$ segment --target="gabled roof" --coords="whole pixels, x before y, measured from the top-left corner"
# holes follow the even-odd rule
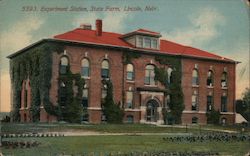
[[[157,38],[161,37],[161,34],[157,32],[149,31],[151,30],[142,29],[138,29],[138,30],[127,33],[122,35],[121,37],[123,38],[138,34],[151,36],[155,37],[159,37]]]
[[[124,48],[128,48],[136,50],[143,50],[143,48],[136,48],[132,45],[126,42],[122,38],[128,35],[126,34],[121,34],[110,32],[102,32],[102,36],[97,36],[95,30],[86,30],[84,29],[78,28],[71,31],[61,34],[54,36],[54,40],[55,39],[76,42],[78,42],[105,45],[119,47]],[[160,40],[160,48],[159,50],[151,49],[144,49],[153,53],[157,53],[173,55],[189,56],[190,57],[203,58],[216,60],[234,62],[233,60],[208,52],[195,48],[179,44],[169,41],[161,39]],[[129,33],[128,34],[129,34],[134,33],[147,33],[156,35],[160,35],[159,33],[143,29],[137,29],[139,30]]]

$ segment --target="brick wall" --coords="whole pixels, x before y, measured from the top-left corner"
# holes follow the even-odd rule
[[[231,123],[235,122],[230,118],[234,118],[234,114],[235,110],[234,108],[235,90],[235,64],[231,64],[219,62],[211,61],[206,61],[195,59],[182,59],[182,67],[183,73],[182,80],[182,84],[184,96],[185,111],[191,111],[187,114],[182,116],[183,122],[191,119],[187,116],[194,116],[198,114],[199,118],[200,118],[199,123],[206,123],[206,118],[200,116],[205,116],[204,112],[206,112],[207,106],[207,96],[211,91],[213,96],[214,102],[214,106],[215,110],[221,111],[221,97],[223,94],[227,94],[227,111],[232,115],[226,115],[229,119],[227,120]],[[192,94],[194,90],[198,91],[199,95],[199,106],[198,111],[192,111],[191,112],[192,98]],[[195,64],[199,66],[197,67],[199,78],[199,86],[192,86],[192,72],[195,68]],[[207,79],[207,72],[212,69],[214,76],[214,87],[207,87],[206,81]],[[221,78],[225,68],[226,68],[228,76],[228,88],[221,88]]]
[[[133,115],[134,119],[134,122],[140,122],[141,118],[145,115],[145,112],[141,112],[141,106],[145,106],[149,99],[154,99],[158,100],[160,106],[162,107],[164,103],[164,96],[156,94],[152,96],[152,91],[142,95],[136,88],[141,87],[153,87],[144,85],[145,67],[148,64],[153,64],[159,67],[164,67],[154,60],[154,55],[148,55],[142,54],[140,58],[131,60],[134,67],[135,76],[133,81],[126,81],[126,65],[123,65],[122,60],[122,51],[110,49],[88,47],[66,46],[65,49],[67,57],[69,58],[70,68],[73,73],[79,73],[81,70],[81,60],[86,57],[90,62],[90,78],[85,80],[89,91],[89,106],[88,110],[89,114],[89,122],[94,123],[101,123],[101,90],[102,86],[101,79],[101,64],[104,59],[109,60],[110,70],[110,77],[113,83],[114,95],[114,99],[116,103],[122,103],[126,98],[125,93],[129,90],[133,91],[134,101],[133,109],[126,109],[124,119],[125,123],[127,120],[127,116]],[[221,108],[221,95],[226,92],[228,99],[228,112],[223,114],[223,117],[226,117],[228,122],[233,123],[234,121],[234,110],[235,88],[235,64],[231,64],[206,60],[184,58],[182,62],[183,73],[182,82],[184,97],[185,110],[182,117],[183,123],[192,123],[192,117],[196,116],[199,123],[206,124],[206,118],[207,98],[208,92],[212,92],[214,97],[214,105],[216,110]],[[50,98],[53,104],[57,104],[58,90],[59,62],[64,53],[53,53],[53,61],[51,85]],[[199,93],[199,111],[191,111],[191,101],[192,93],[196,89]],[[192,87],[192,71],[196,64],[198,64],[199,80],[200,85],[197,87]],[[214,76],[214,87],[209,89],[206,85],[207,73],[209,69],[212,69]],[[225,67],[227,68],[228,78],[228,85],[227,89],[221,89],[221,77]],[[48,118],[54,118],[49,120],[51,121],[55,120],[55,117],[47,117],[42,112],[41,116],[42,120],[48,120]],[[155,87],[163,89],[165,88],[158,82]]]

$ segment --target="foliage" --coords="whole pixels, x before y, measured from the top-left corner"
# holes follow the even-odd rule
[[[243,93],[243,97],[242,101],[243,99],[243,103],[245,106],[245,112],[244,110],[242,114],[250,123],[250,88],[246,88],[244,92]]]
[[[211,124],[215,124],[218,125],[220,121],[220,111],[218,110],[216,111],[213,106],[211,110],[211,111],[206,113],[207,119],[207,123]]]
[[[75,74],[72,74],[70,70],[68,69],[67,73],[59,76],[59,87],[60,85],[58,92],[58,101],[60,108],[61,112],[62,112],[60,117],[61,119],[71,123],[80,123],[83,111],[81,104],[82,104],[82,91],[84,87],[84,79],[82,79],[80,74],[79,73]],[[77,88],[77,94],[74,90],[74,88]],[[61,99],[60,96],[62,96],[63,93],[64,99]],[[61,87],[61,83],[65,84],[63,85],[65,86]]]
[[[123,62],[124,64],[128,64],[131,63],[132,59],[141,57],[141,54],[134,52],[124,52],[123,55]]]
[[[165,88],[169,88],[170,92],[170,108],[170,112],[167,113],[163,111],[163,115],[167,115],[173,117],[173,121],[177,124],[181,123],[181,119],[182,111],[184,110],[184,106],[183,95],[181,84],[181,62],[180,58],[176,57],[164,56],[156,56],[155,59],[161,64],[171,66],[173,70],[171,74],[172,74],[172,81],[173,82],[169,83],[167,71],[163,68],[160,68],[156,67],[155,70],[155,79],[161,82],[165,87]],[[167,118],[166,116],[163,118]]]
[[[34,48],[29,49],[22,53],[10,59],[10,71],[11,79],[13,94],[13,109],[11,113],[12,119],[14,121],[20,121],[19,109],[21,106],[21,95],[22,85],[23,81],[29,79],[30,81],[32,102],[31,107],[32,120],[35,122],[39,120],[40,112],[40,105],[42,102],[46,112],[52,115],[58,115],[58,107],[53,105],[50,101],[49,97],[50,83],[51,78],[52,74],[52,52],[57,51],[62,51],[63,46],[57,43],[47,42],[48,43],[43,43],[39,45]]]
[[[113,97],[113,86],[111,81],[109,80],[103,80],[103,82],[107,87],[107,96],[106,96],[104,101],[102,105],[103,107],[103,112],[106,117],[108,123],[113,123],[115,124],[122,123],[123,118],[124,114],[123,110],[119,107],[121,106],[117,104],[115,104]]]

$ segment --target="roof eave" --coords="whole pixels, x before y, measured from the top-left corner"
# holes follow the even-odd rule
[[[49,41],[62,42],[74,43],[78,44],[82,44],[98,46],[103,46],[113,48],[118,48],[123,50],[136,51],[145,52],[143,53],[152,54],[166,55],[175,56],[179,56],[187,58],[191,58],[202,59],[208,60],[219,61],[231,63],[236,63],[236,64],[240,63],[240,62],[232,60],[222,60],[213,58],[197,56],[184,55],[181,53],[176,53],[174,54],[166,52],[153,50],[143,49],[139,49],[132,47],[121,46],[115,45],[94,43],[92,42],[82,42],[70,40],[59,39],[55,38],[46,38],[48,39],[43,39],[28,46],[6,57],[10,59],[20,54],[26,50],[27,50],[43,42]]]

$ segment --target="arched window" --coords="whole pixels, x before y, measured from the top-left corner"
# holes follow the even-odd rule
[[[102,64],[101,69],[101,77],[104,78],[109,78],[109,62],[107,60],[103,60],[101,66]]]
[[[192,124],[197,124],[198,122],[198,118],[197,117],[193,117],[192,120]]]
[[[81,76],[84,77],[89,77],[90,73],[89,67],[89,63],[88,59],[84,58],[81,62]]]
[[[68,58],[66,56],[62,56],[64,57],[61,57],[60,62],[60,74],[66,74],[67,70],[67,68],[69,64]]]
[[[145,84],[148,85],[155,85],[155,79],[154,81],[155,76],[155,72],[154,69],[155,69],[154,65],[147,65],[145,69]]]
[[[198,73],[197,69],[194,69],[192,73],[192,85],[199,85],[199,82]]]
[[[227,87],[227,73],[225,72],[222,73],[221,82],[221,87]]]
[[[133,80],[134,78],[134,68],[132,64],[127,64],[127,80]]]
[[[167,81],[169,84],[173,82],[172,73],[173,69],[170,67],[167,69],[168,79]]]
[[[28,100],[28,82],[24,81],[24,107],[25,109],[28,105],[27,106]]]
[[[213,73],[210,69],[207,74],[207,86],[211,86],[212,88],[213,84]]]

